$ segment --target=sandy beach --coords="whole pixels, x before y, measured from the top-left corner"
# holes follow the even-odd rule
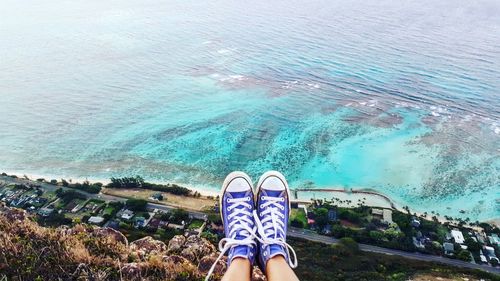
[[[357,207],[359,203],[370,207],[396,209],[402,212],[407,212],[402,206],[384,194],[362,187],[353,188],[348,191],[341,187],[318,188],[305,190],[299,189],[295,192],[292,185],[291,190],[292,201],[308,203],[315,199],[322,199],[333,200],[339,207]],[[56,179],[59,181],[63,179],[74,182],[81,182],[85,181],[94,182],[100,182],[107,185],[110,181],[109,179],[71,177],[67,176],[52,176],[31,174],[27,175],[14,172],[5,172],[10,175],[15,175],[20,178],[28,177],[29,179],[34,181],[39,178],[43,178],[46,180]],[[168,182],[152,181],[146,180],[149,182],[159,184],[176,184],[198,192],[205,197],[215,197],[219,195],[219,191],[210,186],[192,185],[176,182]],[[500,219],[494,219],[486,221],[500,227]],[[449,221],[442,215],[436,216],[439,221],[443,223]],[[410,209],[410,213],[414,213],[418,216],[424,216],[423,213]],[[430,219],[435,215],[428,213],[426,219]]]

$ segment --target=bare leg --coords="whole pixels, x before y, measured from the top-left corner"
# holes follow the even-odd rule
[[[250,281],[251,277],[251,266],[249,260],[244,258],[234,258],[231,263],[223,278],[222,277],[222,281]]]
[[[286,261],[283,256],[279,255],[272,258],[267,262],[266,269],[266,275],[268,281],[299,281],[298,277],[295,274]]]

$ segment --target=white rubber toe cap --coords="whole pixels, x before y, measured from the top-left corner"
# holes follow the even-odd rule
[[[241,192],[245,191],[252,190],[252,182],[249,176],[243,172],[236,171],[229,174],[226,178],[223,184],[223,191],[232,192]]]
[[[229,184],[226,189],[226,191],[231,192],[241,192],[251,190],[252,187],[249,184],[246,179],[239,177],[238,178],[234,178]]]
[[[258,186],[263,189],[270,190],[278,191],[282,191],[287,189],[287,183],[285,177],[280,173],[276,171],[270,171],[266,173],[260,178]]]

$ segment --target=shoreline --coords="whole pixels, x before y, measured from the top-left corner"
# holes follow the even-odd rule
[[[351,200],[352,204],[336,204],[342,207],[356,207],[357,199],[363,198],[365,202],[363,204],[368,207],[392,209],[407,213],[407,210],[393,199],[382,193],[369,188],[358,187],[347,190],[342,187],[338,186],[336,187],[321,187],[309,189],[299,188],[295,189],[291,189],[292,197],[291,201],[300,202],[312,202],[316,194],[335,194],[335,197],[342,201]],[[92,183],[100,182],[105,185],[110,183],[110,179],[52,176],[32,174],[23,174],[5,171],[9,175],[13,175],[23,179],[27,176],[32,182],[39,178],[43,178],[49,181],[55,179],[59,180],[63,179],[74,182],[79,182],[88,181]],[[221,194],[217,191],[212,187],[197,185],[197,186],[176,182],[166,182],[151,180],[145,180],[148,182],[158,184],[175,184],[189,189],[189,190],[198,192],[205,197],[215,197]],[[411,214],[415,214],[419,217],[423,217],[430,220],[435,215],[440,223],[450,222],[453,224],[456,220],[451,221],[447,220],[443,214],[437,215],[429,213],[425,216],[423,212],[416,211],[410,208],[409,210]],[[492,218],[483,221],[500,227],[500,218]],[[309,194],[305,196],[294,197],[295,191],[299,194]],[[320,195],[317,199],[324,199]]]

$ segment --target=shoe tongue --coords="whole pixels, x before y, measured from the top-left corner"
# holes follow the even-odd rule
[[[281,197],[281,195],[283,191],[267,190],[266,188],[265,192],[267,196],[272,197]]]
[[[231,192],[231,195],[233,199],[236,198],[243,198],[249,196],[249,192],[247,191],[243,191],[241,192]],[[236,239],[243,239],[247,237],[248,235],[247,231],[243,229],[240,229],[238,232],[237,230]],[[245,209],[245,206],[241,205],[240,205],[235,208],[237,209]],[[245,232],[246,235],[241,235],[240,232]],[[235,204],[237,203],[232,203]],[[244,215],[239,215],[242,216]],[[251,215],[246,215],[249,216]],[[252,227],[251,225],[250,227]]]
[[[242,198],[247,196],[248,192],[249,191],[243,191],[239,192],[231,192],[231,197],[234,198]]]

